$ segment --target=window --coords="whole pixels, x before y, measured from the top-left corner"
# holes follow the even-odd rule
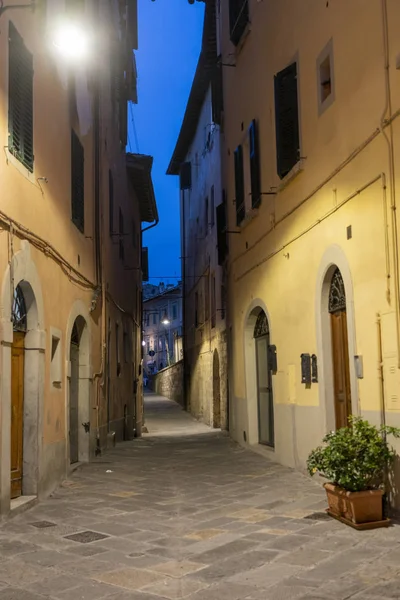
[[[205,198],[204,209],[204,231],[206,237],[208,233],[208,217],[209,205],[209,201],[208,197]]]
[[[121,373],[121,367],[120,354],[120,350],[119,343],[120,345],[119,336],[119,325],[117,324],[115,325],[116,343],[116,367],[117,365],[116,372],[118,377]]]
[[[71,198],[72,220],[78,229],[83,233],[84,231],[84,149],[77,135],[74,130],[71,130]]]
[[[213,329],[216,325],[216,283],[215,276],[213,273],[211,283],[211,326]]]
[[[15,156],[29,171],[33,172],[34,155],[33,150],[33,56],[26,48],[22,39],[14,25],[10,21],[9,26],[9,85],[8,144],[9,152]]]
[[[62,379],[61,372],[61,331],[51,328],[50,330],[51,338],[51,361],[50,370],[51,384],[55,387],[60,387]]]
[[[232,43],[236,46],[238,45],[245,31],[247,24],[249,20],[249,15],[248,0],[229,0],[229,14],[230,36]]]
[[[221,314],[221,319],[225,319],[226,303],[226,288],[224,284],[221,284],[220,292],[221,296],[221,309],[220,316]]]
[[[119,208],[119,257],[122,262],[124,262],[125,257],[124,238],[124,219],[123,214],[121,208]]]
[[[333,103],[334,99],[333,54],[333,42],[330,40],[317,59],[317,72],[318,94],[318,102],[319,114],[321,114]]]
[[[113,175],[111,170],[109,170],[109,232],[111,236],[114,232],[114,184]]]
[[[214,213],[215,211],[215,192],[214,185],[211,186],[210,199],[210,227],[213,228],[215,223],[215,217]]]
[[[299,161],[300,155],[299,126],[298,103],[297,76],[297,63],[294,62],[275,76],[275,107],[276,129],[277,171],[280,178],[283,179]]]
[[[128,335],[126,331],[124,331],[123,334],[123,346],[124,358],[124,362],[127,363],[129,359],[130,352],[129,351],[129,339]]]
[[[228,251],[227,238],[227,234],[226,229],[227,229],[226,206],[226,201],[225,192],[223,192],[223,200],[221,204],[216,207],[217,233],[218,265],[222,265],[226,258]]]
[[[245,214],[245,201],[244,178],[243,153],[243,150],[240,144],[236,149],[234,153],[234,163],[235,185],[235,194],[236,216],[236,224],[239,225],[244,220]]]
[[[185,162],[181,164],[180,169],[180,189],[182,190],[191,189],[192,183],[192,177],[191,162]]]
[[[258,208],[261,202],[261,182],[259,146],[258,125],[255,119],[253,120],[249,129],[249,154],[250,170],[251,192],[251,202],[252,208]]]
[[[175,320],[178,318],[178,314],[177,305],[176,303],[172,305],[172,319]]]
[[[204,279],[205,283],[204,302],[204,321],[208,323],[210,316],[210,278],[208,274]]]
[[[153,315],[153,325],[156,325],[157,324],[158,316],[155,312]]]

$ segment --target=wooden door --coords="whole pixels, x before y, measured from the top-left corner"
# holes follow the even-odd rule
[[[347,426],[348,422],[348,418],[351,414],[351,398],[350,381],[348,340],[346,311],[331,313],[332,344],[334,383],[335,405],[336,429]]]
[[[69,408],[69,429],[70,451],[70,460],[71,464],[78,462],[79,458],[78,442],[79,426],[79,416],[78,412],[79,396],[79,346],[72,343],[70,347],[71,374],[70,381]]]
[[[257,383],[258,402],[259,443],[274,447],[274,416],[273,397],[271,369],[268,358],[269,336],[256,338]]]
[[[11,403],[11,499],[21,496],[22,492],[23,456],[23,425],[24,391],[24,340],[25,334],[21,332],[14,332],[12,351],[11,380],[12,384]]]

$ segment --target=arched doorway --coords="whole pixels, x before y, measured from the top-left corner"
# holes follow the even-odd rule
[[[11,499],[17,498],[22,495],[23,462],[24,438],[24,377],[25,369],[24,365],[25,361],[25,338],[27,330],[27,313],[25,299],[21,286],[19,284],[14,291],[12,311],[13,337],[11,356]]]
[[[262,309],[258,315],[254,330],[254,335],[256,355],[257,400],[258,416],[258,427],[259,443],[274,447],[274,411],[273,400],[272,377],[272,368],[269,358],[270,338],[268,321],[267,316]]]
[[[329,304],[328,309],[330,314],[332,347],[334,393],[335,417],[336,429],[347,426],[349,417],[351,414],[351,395],[349,361],[348,332],[347,324],[345,287],[340,270],[336,268],[331,279],[329,295]]]
[[[214,428],[221,428],[221,407],[220,374],[220,367],[219,356],[216,348],[213,355],[213,415],[212,422]]]
[[[89,438],[90,426],[89,403],[89,374],[87,371],[89,354],[88,347],[88,334],[86,322],[82,316],[78,316],[74,322],[71,333],[69,353],[70,361],[69,392],[69,454],[70,464],[89,460]]]

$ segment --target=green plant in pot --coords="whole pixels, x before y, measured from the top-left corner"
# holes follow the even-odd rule
[[[359,417],[350,417],[348,426],[327,434],[323,440],[324,445],[315,449],[310,453],[307,464],[310,475],[319,474],[330,481],[324,484],[328,500],[328,513],[354,524],[362,524],[374,522],[382,522],[382,497],[384,493],[385,476],[396,455],[395,451],[387,442],[388,434],[400,439],[400,429],[388,426],[376,427]]]

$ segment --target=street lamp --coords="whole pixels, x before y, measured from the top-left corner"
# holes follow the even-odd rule
[[[83,59],[87,56],[89,47],[89,36],[84,30],[84,28],[71,21],[64,22],[61,22],[55,30],[52,39],[52,43],[61,55],[70,60]]]
[[[164,325],[169,325],[170,323],[169,318],[168,320],[167,314],[165,311],[164,314],[163,318],[161,322]]]

